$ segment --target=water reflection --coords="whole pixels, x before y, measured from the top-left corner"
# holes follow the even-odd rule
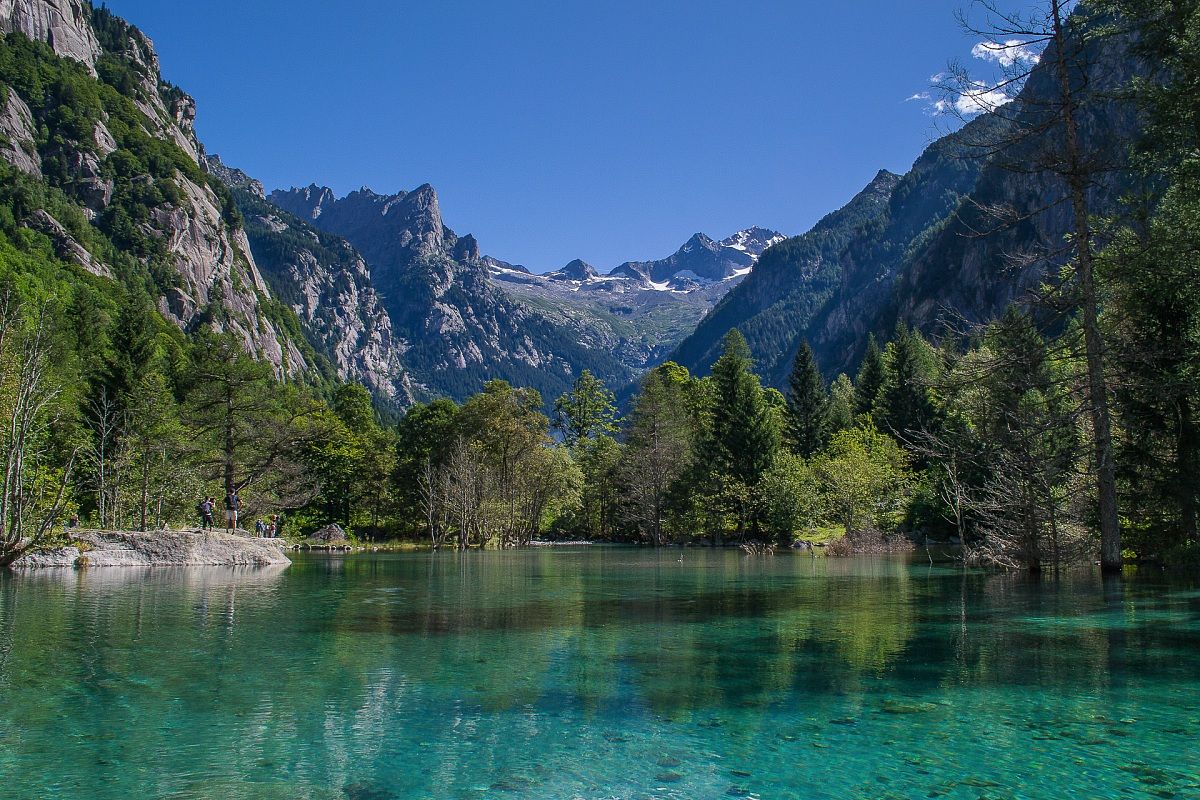
[[[958,571],[894,559],[751,558],[719,551],[653,552],[617,549],[305,558],[285,569],[46,572],[0,577],[0,775],[20,775],[20,796],[116,798],[132,791],[162,797],[429,797],[713,796],[744,787],[771,796],[878,797],[881,776],[894,796],[949,796],[1012,783],[1018,765],[1068,777],[1082,756],[1103,756],[1105,786],[1091,797],[1161,779],[1139,767],[1138,749],[1164,747],[1161,768],[1182,776],[1198,766],[1182,742],[1200,731],[1200,595],[1194,584],[1139,580],[1103,584],[1089,572],[1038,582],[1018,576]],[[1170,791],[1189,792],[1187,781],[1170,779]]]

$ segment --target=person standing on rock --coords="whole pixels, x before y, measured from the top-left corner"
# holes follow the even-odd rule
[[[214,497],[206,496],[199,504],[197,508],[200,516],[201,526],[201,530],[210,530],[214,528],[214,519],[213,517],[215,505]]]
[[[226,519],[226,531],[231,532],[236,531],[238,526],[238,512],[240,511],[241,501],[240,497],[234,489],[228,493],[225,499]]]

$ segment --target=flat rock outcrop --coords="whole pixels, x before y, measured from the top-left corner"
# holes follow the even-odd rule
[[[265,566],[291,563],[284,553],[285,542],[280,539],[256,539],[245,536],[198,530],[135,532],[95,531],[83,530],[73,534],[71,546],[26,555],[14,563],[13,568],[61,567],[162,566]]]

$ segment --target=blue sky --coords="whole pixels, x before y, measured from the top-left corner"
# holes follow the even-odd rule
[[[846,201],[882,167],[903,173],[939,130],[924,103],[909,101],[950,58],[968,58],[973,44],[954,22],[955,0],[723,2],[460,0],[254,0],[191,2],[108,0],[109,7],[147,32],[156,43],[166,77],[198,98],[198,130],[208,149],[275,188],[317,182],[343,193],[365,185],[385,193],[429,182],[438,190],[446,223],[459,233],[475,233],[485,253],[543,271],[580,257],[604,269],[627,260],[667,256],[697,230],[719,238],[754,224],[797,234]]]

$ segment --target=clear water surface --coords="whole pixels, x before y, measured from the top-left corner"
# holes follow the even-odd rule
[[[287,568],[54,571],[0,576],[0,798],[151,798],[403,800],[426,798],[1200,798],[1200,581],[1144,576],[1106,583],[1089,571],[1054,580],[962,571],[894,558],[816,559],[793,554],[756,558],[723,551],[673,551],[585,547],[577,550],[305,557]]]

